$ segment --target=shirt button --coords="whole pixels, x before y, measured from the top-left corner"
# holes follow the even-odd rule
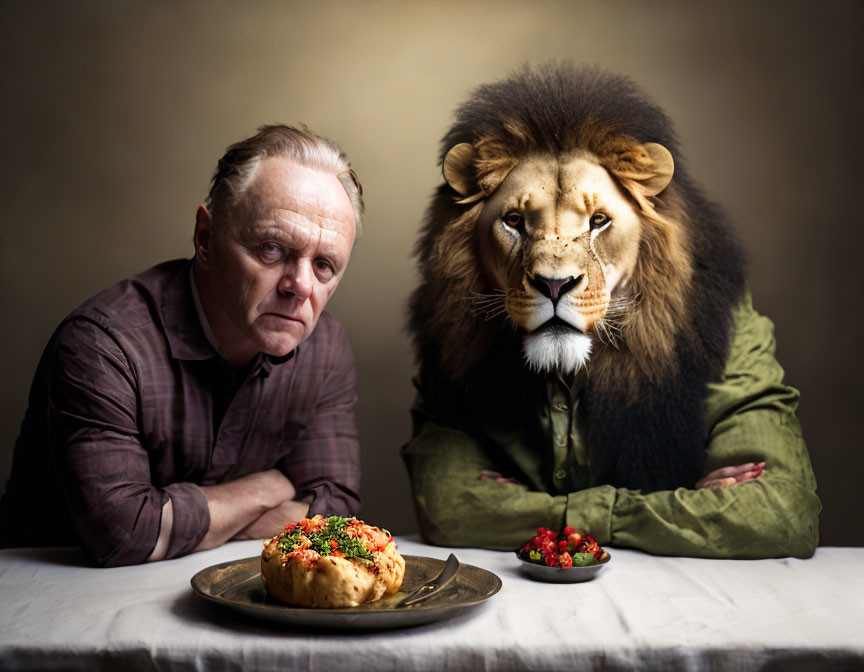
[[[563,469],[558,469],[555,473],[555,477],[556,479],[561,480],[565,478],[567,474],[565,470]]]
[[[567,437],[565,436],[559,436],[556,440],[557,445],[560,446],[565,446],[567,443]]]

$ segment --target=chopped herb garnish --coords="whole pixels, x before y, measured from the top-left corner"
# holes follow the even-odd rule
[[[357,558],[369,562],[373,561],[373,557],[362,539],[349,536],[344,529],[355,520],[336,516],[327,517],[324,525],[319,529],[309,533],[304,533],[300,524],[291,530],[280,535],[277,542],[278,549],[284,553],[289,553],[295,550],[301,542],[301,538],[305,536],[310,542],[310,548],[322,555],[329,555],[335,550],[339,550],[346,558]],[[336,541],[336,549],[330,541]]]

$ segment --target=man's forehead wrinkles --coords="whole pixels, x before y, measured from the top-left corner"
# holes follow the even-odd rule
[[[337,214],[326,207],[324,202],[314,203],[292,196],[280,193],[278,199],[264,199],[265,201],[270,201],[269,205],[274,206],[273,211],[287,211],[296,213],[312,221],[338,222],[339,220],[333,216]],[[331,224],[326,228],[332,228]]]
[[[278,225],[286,225],[298,229],[311,231],[316,225],[315,219],[308,217],[301,213],[295,211],[284,209],[273,209],[273,221]]]
[[[340,249],[340,242],[344,242],[346,236],[338,230],[334,231],[322,229],[319,244],[321,251],[332,254]]]
[[[341,220],[328,218],[323,216],[317,216],[316,221],[321,228],[327,230],[334,231],[344,227],[345,223]]]
[[[273,210],[274,218],[277,222],[283,221],[308,226],[316,226],[322,229],[333,230],[337,230],[345,226],[344,222],[319,214],[315,209],[298,211],[291,209],[277,208]]]
[[[286,210],[276,210],[273,219],[264,220],[263,225],[259,230],[262,235],[285,240],[293,247],[306,247],[314,245],[323,253],[336,254],[346,238],[343,228],[327,228],[305,218],[294,212]]]
[[[312,245],[317,245],[320,238],[321,228],[310,221],[295,213],[287,211],[280,211],[259,219],[249,232],[259,238],[264,237],[271,238],[281,242],[289,247],[297,249],[306,248]]]

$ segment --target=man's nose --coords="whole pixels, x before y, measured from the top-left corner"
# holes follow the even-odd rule
[[[291,295],[295,296],[302,301],[306,300],[312,294],[313,278],[313,272],[310,261],[302,260],[295,260],[287,265],[280,281],[279,292],[286,296]]]

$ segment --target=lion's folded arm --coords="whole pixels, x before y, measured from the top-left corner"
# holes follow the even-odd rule
[[[478,436],[485,431],[469,409],[461,419],[437,408],[434,399],[441,398],[435,375],[424,376],[414,414],[414,436],[403,449],[414,492],[421,530],[428,541],[442,545],[512,549],[525,541],[541,526],[557,528],[570,524],[593,535],[599,543],[637,548],[651,553],[703,557],[751,558],[812,555],[818,542],[819,500],[815,493],[816,484],[796,414],[798,392],[783,384],[783,371],[774,357],[773,324],[753,310],[748,295],[737,309],[731,349],[722,381],[710,384],[706,393],[707,447],[705,471],[754,460],[767,462],[765,473],[753,481],[732,486],[699,490],[683,488],[647,493],[602,484],[566,494],[553,495],[480,477],[483,471],[496,471],[507,475],[507,467],[493,459],[480,441],[466,432],[446,426],[447,422],[473,427]],[[515,436],[495,447],[498,454],[512,463],[514,459],[543,461],[543,446],[523,445]],[[494,434],[501,440],[500,427]]]
[[[475,440],[463,432],[447,428],[428,421],[402,449],[412,486],[418,521],[424,539],[437,545],[456,547],[476,547],[500,550],[513,550],[536,532],[536,528],[541,525],[555,529],[561,527],[567,504],[567,497],[529,491],[525,486],[481,478],[482,472],[495,468]]]
[[[767,452],[768,469],[755,481],[719,489],[660,491],[648,494],[607,485],[596,486],[564,495],[552,495],[511,484],[479,479],[481,469],[493,467],[474,440],[465,433],[427,424],[402,450],[409,472],[422,534],[426,540],[437,545],[512,550],[534,534],[540,525],[556,529],[570,524],[593,535],[599,543],[635,548],[656,554],[722,558],[811,557],[818,542],[817,522],[820,505],[812,482],[793,477],[792,469],[779,466],[785,461],[770,448]],[[801,438],[794,425],[775,438],[777,447],[794,445]],[[727,436],[745,433],[764,420],[753,418]]]

